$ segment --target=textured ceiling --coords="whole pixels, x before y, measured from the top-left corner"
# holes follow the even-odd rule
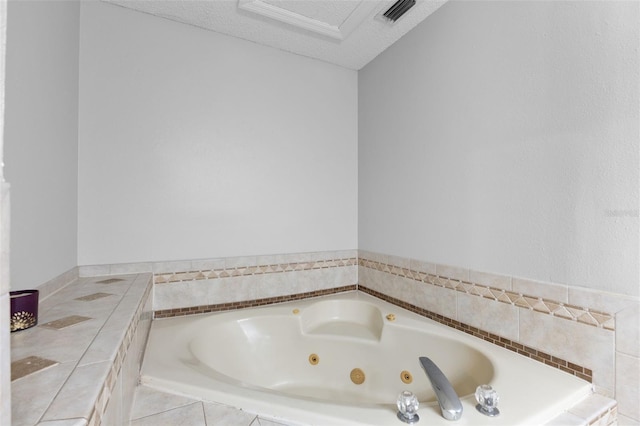
[[[417,0],[417,4],[395,23],[387,22],[379,16],[393,4],[396,0],[102,0],[110,3],[258,43],[356,70],[360,69],[441,6],[448,0]]]

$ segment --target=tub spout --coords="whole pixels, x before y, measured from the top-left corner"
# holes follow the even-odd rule
[[[461,402],[458,396],[449,381],[440,369],[436,365],[433,361],[426,357],[419,357],[420,362],[431,383],[436,395],[443,417],[448,420],[457,420],[461,417],[463,409]]]

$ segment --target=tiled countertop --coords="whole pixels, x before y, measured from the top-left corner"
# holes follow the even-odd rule
[[[38,326],[11,334],[12,388],[12,426],[44,425],[53,420],[65,420],[62,424],[77,425],[97,423],[108,402],[111,388],[116,379],[142,311],[144,303],[152,289],[152,273],[102,277],[80,278],[39,303]]]

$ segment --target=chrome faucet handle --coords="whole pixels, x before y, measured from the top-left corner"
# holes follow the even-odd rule
[[[417,411],[419,406],[419,402],[416,396],[411,392],[405,390],[399,394],[397,401],[397,406],[398,410],[397,417],[404,422],[411,424],[415,423],[420,420]]]
[[[488,416],[493,417],[499,415],[500,413],[497,407],[499,397],[496,391],[489,385],[484,384],[477,387],[475,394],[476,399],[478,403],[476,406],[476,408],[479,412]]]

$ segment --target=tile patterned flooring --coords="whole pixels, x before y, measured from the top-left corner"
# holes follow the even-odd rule
[[[141,385],[136,390],[131,416],[131,426],[261,426],[293,426],[289,423],[278,422],[238,409],[229,406],[201,401],[186,397],[163,392]]]

